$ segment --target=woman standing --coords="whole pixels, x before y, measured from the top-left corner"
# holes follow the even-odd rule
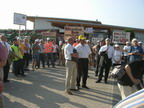
[[[117,65],[121,65],[122,55],[122,51],[120,49],[119,45],[117,44],[113,47],[115,47],[114,54],[112,60],[113,67]]]
[[[129,62],[137,61],[142,60],[143,53],[143,49],[139,46],[138,47],[138,42],[136,38],[135,37],[132,41],[132,45],[128,53],[129,57]]]
[[[53,51],[52,52],[54,63],[55,65],[57,54],[58,56],[58,44],[57,46],[56,41],[53,41]]]

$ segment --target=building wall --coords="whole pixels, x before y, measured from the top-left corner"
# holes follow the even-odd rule
[[[49,23],[47,20],[48,19],[35,19],[34,31],[35,30],[47,30],[48,28],[48,30],[52,29],[53,31],[53,29],[60,30],[62,32],[63,31],[64,33],[64,30],[57,27],[52,26],[50,21]]]
[[[34,28],[36,30],[40,30],[53,29],[53,25],[52,27],[50,22],[47,22],[47,19],[35,19],[35,23]]]

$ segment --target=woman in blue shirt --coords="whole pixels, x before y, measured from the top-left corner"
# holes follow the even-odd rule
[[[129,62],[137,61],[142,60],[143,53],[143,49],[139,46],[138,47],[138,43],[137,39],[134,38],[132,41],[132,45],[129,51],[128,52],[129,58]]]

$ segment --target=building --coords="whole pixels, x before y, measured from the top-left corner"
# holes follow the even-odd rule
[[[128,27],[121,26],[109,25],[103,24],[99,21],[95,21],[81,20],[73,19],[57,18],[45,17],[31,16],[27,16],[27,20],[28,20],[34,23],[34,28],[32,29],[37,30],[58,30],[60,34],[63,33],[64,33],[64,27],[67,26],[74,26],[88,28],[93,28],[95,32],[96,35],[102,36],[104,33],[107,37],[111,37],[113,32],[116,31],[121,32],[125,30],[126,29],[131,29],[135,32],[135,36],[140,40],[143,40],[144,42],[144,29]]]

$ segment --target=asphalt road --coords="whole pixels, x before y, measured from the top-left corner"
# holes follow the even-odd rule
[[[81,87],[79,91],[72,92],[75,94],[73,95],[68,95],[64,93],[65,75],[65,69],[64,67],[56,66],[56,68],[37,69],[36,71],[26,71],[26,77],[17,78],[12,74],[14,73],[10,72],[9,77],[10,81],[9,83],[5,83],[5,90],[3,94],[4,96],[4,100],[5,108],[111,108],[121,99],[120,97],[118,88],[115,81],[113,79],[109,79],[107,84],[106,85],[103,81],[100,83],[95,83],[95,80],[98,78],[94,76],[94,69],[89,70],[89,75],[87,85],[90,89],[86,89],[82,88]]]

